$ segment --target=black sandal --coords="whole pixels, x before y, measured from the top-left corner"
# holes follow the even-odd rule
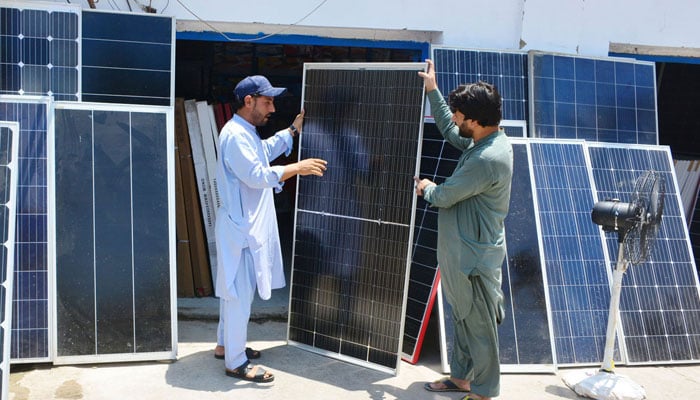
[[[249,347],[246,347],[245,352],[246,356],[249,360],[252,359],[257,359],[261,357],[261,352],[257,350],[255,350]],[[214,356],[217,359],[221,359],[221,360],[225,359],[225,355],[219,355],[215,353]]]
[[[267,371],[259,365],[251,365],[249,361],[246,362],[234,370],[226,369],[225,372],[227,376],[233,377],[248,381],[260,383],[266,383],[274,381],[274,375],[270,374],[266,375]],[[252,376],[248,375],[255,370],[255,374]]]

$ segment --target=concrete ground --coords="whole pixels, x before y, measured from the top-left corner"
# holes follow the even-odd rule
[[[214,298],[178,299],[178,360],[171,362],[120,363],[68,366],[53,366],[49,364],[12,365],[10,378],[10,400],[49,399],[193,399],[200,400],[229,398],[250,400],[263,399],[402,399],[461,399],[458,393],[435,394],[424,390],[422,383],[442,377],[436,340],[427,339],[417,365],[402,362],[397,376],[349,364],[286,344],[286,312],[288,293],[282,289],[273,292],[273,299],[267,302],[256,300],[249,329],[250,345],[263,351],[260,363],[275,373],[275,382],[268,384],[255,384],[224,376],[224,361],[213,358],[218,308],[218,300]],[[644,387],[648,399],[668,399],[683,400],[700,399],[700,365],[621,367],[616,369],[617,375],[625,375]],[[504,374],[499,399],[580,399],[561,379],[574,373],[595,372],[594,368],[582,369],[560,369],[557,374]]]

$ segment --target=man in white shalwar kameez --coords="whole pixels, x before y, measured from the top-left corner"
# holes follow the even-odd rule
[[[270,162],[282,154],[290,155],[293,145],[293,136],[301,132],[303,120],[303,110],[295,119],[291,126],[264,140],[259,137],[256,127],[265,125],[275,111],[274,98],[284,93],[287,89],[273,87],[265,77],[257,75],[244,78],[235,88],[237,112],[222,129],[219,138],[219,155],[217,163],[217,180],[221,205],[217,213],[215,230],[218,265],[215,291],[221,302],[220,328],[218,334],[216,351],[224,350],[225,375],[256,382],[271,382],[275,377],[260,366],[251,364],[248,358],[257,358],[259,353],[246,348],[248,322],[256,286],[261,299],[268,300],[271,296],[271,290],[283,287],[285,283],[282,256],[272,189],[281,192],[284,181],[296,175],[322,175],[326,168],[326,160],[308,159],[282,166],[271,166]]]

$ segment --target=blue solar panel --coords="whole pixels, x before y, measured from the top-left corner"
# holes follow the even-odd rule
[[[459,85],[475,82],[481,80],[495,85],[502,97],[502,119],[528,121],[527,54],[522,52],[491,51],[485,50],[445,48],[432,46],[433,58],[438,86],[445,95]]]
[[[48,296],[49,278],[47,252],[49,236],[48,228],[47,183],[47,170],[49,161],[47,157],[47,145],[50,141],[49,136],[53,134],[50,128],[51,108],[49,99],[30,96],[13,96],[5,95],[0,97],[0,120],[18,122],[20,131],[19,146],[19,155],[16,235],[12,333],[12,362],[48,361],[50,355],[48,314],[52,301]]]
[[[80,41],[78,35],[80,19],[80,7],[64,5],[57,6],[23,3],[18,3],[18,8],[2,7],[0,11],[0,93],[9,94],[53,96],[57,100],[79,100],[79,55]]]
[[[502,127],[509,137],[526,137],[527,99],[527,59],[525,53],[504,52],[436,47],[432,47],[438,85],[445,95],[460,84],[483,80],[495,84],[503,97],[503,116]],[[437,262],[435,256],[437,221],[437,212],[419,197],[416,211],[413,256],[409,286],[409,306],[407,311],[403,350],[403,358],[411,362],[417,361],[423,338],[432,309],[437,287]],[[421,152],[421,176],[440,183],[452,173],[461,153],[445,142],[436,128],[433,119],[427,117]]]
[[[500,363],[504,372],[543,371],[554,371],[553,349],[542,270],[542,261],[539,250],[537,224],[532,224],[536,217],[527,141],[523,139],[511,139],[514,155],[514,166],[509,214],[505,220],[507,255],[502,268],[504,298],[506,315],[498,330]],[[442,326],[444,326],[444,342],[442,358],[443,371],[449,373],[448,357],[452,354],[452,331],[451,306],[441,297],[442,314]]]
[[[607,262],[603,248],[603,240],[598,226],[591,222],[590,215],[594,202],[583,142],[569,142],[559,140],[555,142],[531,141],[532,162],[545,270],[556,352],[556,361],[558,365],[597,363],[602,362],[603,356],[610,296],[609,273],[606,269]]]
[[[531,137],[550,138],[582,139],[593,141],[624,143],[658,144],[656,109],[655,68],[653,63],[628,59],[588,58],[579,56],[547,54],[533,51],[529,53]]]
[[[10,326],[12,310],[15,234],[17,178],[18,166],[18,150],[19,124],[15,122],[0,121],[0,392],[2,399],[8,399],[9,389],[11,332]]]
[[[669,147],[589,143],[588,148],[598,200],[617,198],[625,202],[631,202],[636,179],[646,170],[658,171],[665,180],[666,192],[662,222],[648,262],[630,267],[623,278],[620,306],[621,318],[627,353],[627,360],[630,364],[700,361],[700,298],[697,272],[684,218]],[[617,256],[617,234],[609,233],[606,240],[610,255]],[[612,268],[617,260],[612,258],[609,262]]]

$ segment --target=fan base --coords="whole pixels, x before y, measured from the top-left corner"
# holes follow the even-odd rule
[[[644,388],[637,384],[629,378],[613,373],[601,371],[585,372],[587,371],[575,371],[562,378],[565,384],[579,395],[600,400],[641,400],[646,398],[646,394]]]

